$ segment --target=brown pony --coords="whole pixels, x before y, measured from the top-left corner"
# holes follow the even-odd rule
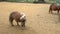
[[[9,17],[9,20],[12,26],[15,26],[13,25],[13,21],[14,19],[17,23],[18,26],[20,24],[17,22],[21,22],[21,26],[24,27],[25,27],[25,25],[26,17],[24,13],[14,12],[12,12]]]
[[[57,11],[59,14],[60,6],[54,5],[56,4],[51,4],[49,10],[49,14],[51,12],[52,14],[52,11]]]

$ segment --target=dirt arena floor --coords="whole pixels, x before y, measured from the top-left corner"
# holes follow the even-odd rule
[[[0,34],[60,34],[60,17],[55,10],[55,13],[53,10],[53,14],[49,14],[48,10],[49,12],[49,8],[50,4],[39,4],[25,3],[16,3],[4,2],[0,2]],[[23,30],[22,31],[21,26],[17,26],[16,22],[14,20],[14,24],[13,28],[9,22],[9,16],[11,12],[14,12],[12,11],[24,12],[25,13],[27,18],[26,25],[25,29]],[[19,22],[19,24],[20,24],[20,23]]]

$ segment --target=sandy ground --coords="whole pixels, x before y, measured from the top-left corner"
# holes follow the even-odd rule
[[[59,20],[60,18],[59,19],[60,16],[57,14],[58,13],[53,11],[53,14],[49,14],[49,12],[48,12],[50,4],[37,4],[23,3],[16,3],[4,2],[0,2],[0,34],[60,34],[60,24]],[[12,12],[15,11],[24,12],[25,13],[27,18],[26,25],[25,29],[23,31],[19,25],[18,27],[15,21],[14,20],[14,25],[16,25],[12,27],[9,22],[9,16],[11,12]]]

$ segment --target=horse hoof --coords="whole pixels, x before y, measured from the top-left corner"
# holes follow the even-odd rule
[[[15,25],[10,25],[13,26]]]
[[[16,25],[19,26],[21,25]]]
[[[24,28],[26,27],[22,27],[22,30],[26,29]]]

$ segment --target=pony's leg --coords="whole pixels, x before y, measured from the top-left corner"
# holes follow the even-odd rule
[[[13,19],[9,19],[10,22],[12,26],[14,26],[13,23]]]
[[[49,8],[49,12],[50,14],[50,10]]]
[[[49,11],[52,13],[52,10]]]
[[[25,22],[21,22],[22,31],[23,30],[25,29]]]
[[[49,13],[52,13],[52,9],[49,9]]]
[[[23,22],[23,27],[25,27],[25,22]]]
[[[59,11],[58,9],[58,13],[59,15]]]
[[[19,23],[17,21],[17,26],[19,26]]]
[[[24,20],[21,20],[21,25],[22,29],[25,29],[25,25],[26,19],[22,19]]]
[[[17,25],[18,27],[19,25],[19,24],[17,20],[16,19]]]
[[[21,26],[24,27],[25,27],[25,22],[21,22]]]

